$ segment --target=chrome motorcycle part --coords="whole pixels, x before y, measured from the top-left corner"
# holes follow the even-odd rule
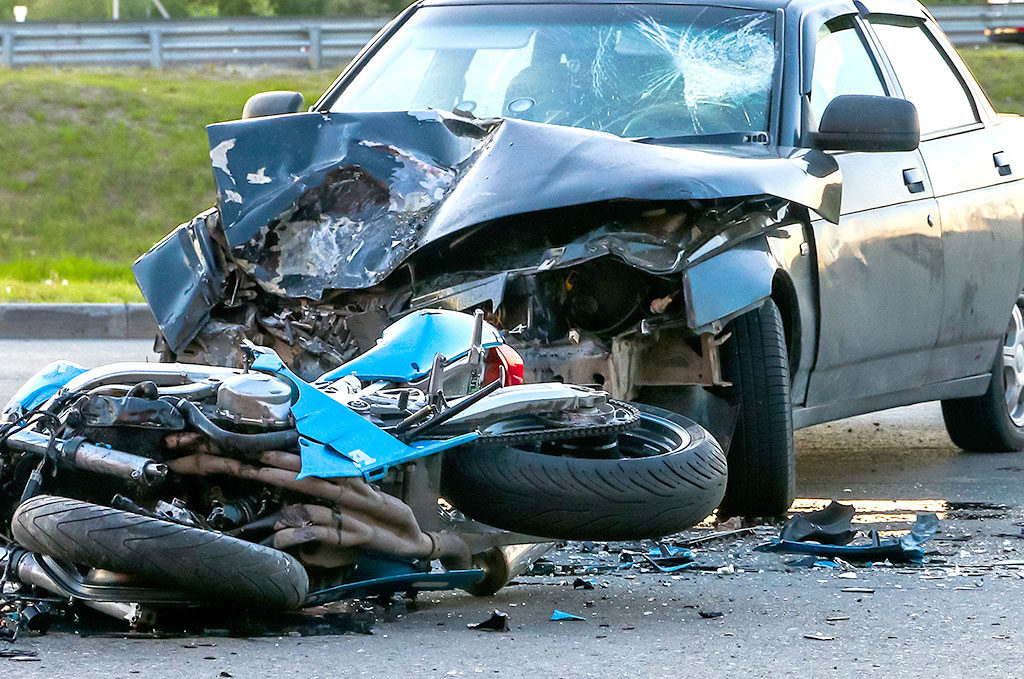
[[[475,596],[492,596],[517,576],[526,571],[534,562],[545,554],[554,546],[553,542],[540,542],[494,547],[474,557],[474,565],[483,569],[485,573],[484,579],[470,587],[466,588],[467,592]]]
[[[537,442],[606,435],[627,430],[638,423],[639,415],[633,406],[622,402],[610,400],[606,392],[585,387],[553,383],[505,386],[486,399],[480,400],[431,428],[431,436],[453,435],[467,431],[479,430],[481,443],[502,444]],[[473,395],[462,400],[451,401],[452,410],[472,399]]]
[[[91,444],[80,438],[74,438],[67,440],[55,439],[54,446],[58,461],[85,470],[130,480],[141,481],[148,484],[156,484],[163,481],[167,474],[167,468],[164,464],[148,458],[117,450]],[[37,432],[23,430],[10,435],[5,442],[8,447],[14,450],[41,455],[46,455],[49,448],[49,437]]]
[[[292,394],[290,385],[271,375],[255,372],[249,372],[230,376],[223,380],[217,392],[217,412],[220,416],[237,424],[250,425],[271,428],[284,428],[289,426],[291,421],[290,411]]]

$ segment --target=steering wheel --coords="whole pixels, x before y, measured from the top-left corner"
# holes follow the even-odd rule
[[[689,110],[681,102],[662,102],[641,110],[632,117],[622,129],[621,136],[626,137],[659,136],[680,136],[693,134],[695,130]],[[652,124],[659,121],[667,123],[663,128],[670,130],[669,134],[658,134],[652,135],[647,133]]]

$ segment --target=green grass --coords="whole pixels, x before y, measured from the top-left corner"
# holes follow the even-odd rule
[[[988,95],[993,105],[998,112],[1024,114],[1024,50],[1016,48],[987,48],[961,51],[962,56]]]
[[[150,72],[140,71],[31,69],[19,71],[0,70],[0,301],[141,301],[129,269],[131,262],[172,228],[215,202],[204,125],[237,117],[247,96],[271,89],[293,89],[303,92],[311,103],[330,83],[336,72],[296,72],[255,79],[229,74],[223,70]],[[964,57],[999,111],[1024,114],[1024,50],[988,48],[964,51]]]

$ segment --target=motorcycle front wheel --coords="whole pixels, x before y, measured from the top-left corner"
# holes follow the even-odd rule
[[[634,540],[668,535],[695,526],[716,508],[724,496],[727,474],[726,460],[718,443],[704,428],[689,419],[666,410],[640,404],[640,425],[616,435],[616,440],[598,439],[588,450],[586,441],[531,449],[523,447],[468,446],[445,452],[442,475],[441,495],[466,516],[497,528],[551,539],[574,540]]]

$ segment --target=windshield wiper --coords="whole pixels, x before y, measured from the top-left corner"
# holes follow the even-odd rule
[[[689,143],[710,144],[725,144],[750,143],[769,144],[768,132],[760,131],[755,132],[731,132],[701,135],[687,135],[656,137],[644,137],[632,138],[628,140],[640,143],[665,144],[685,144]]]

